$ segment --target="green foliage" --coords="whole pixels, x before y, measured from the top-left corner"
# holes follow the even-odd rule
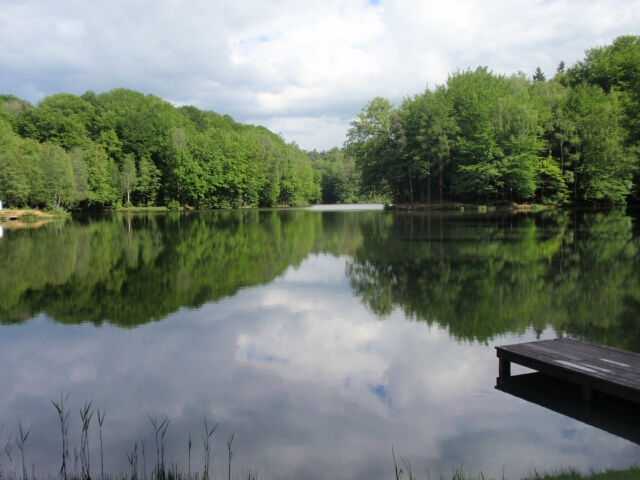
[[[159,169],[149,158],[144,157],[139,161],[138,176],[138,180],[136,190],[141,204],[148,206],[155,203],[161,184],[161,172]]]
[[[118,199],[118,190],[114,181],[114,172],[117,172],[115,164],[108,156],[105,150],[101,146],[93,144],[89,149],[84,151],[83,158],[86,165],[87,175],[88,192],[86,197],[88,206],[94,208],[103,208],[112,205]]]
[[[560,205],[565,204],[568,200],[568,191],[560,168],[554,159],[550,156],[543,158],[538,158],[537,171],[537,186],[540,190],[540,198],[543,203],[547,203],[555,205]]]
[[[628,143],[636,146],[640,140],[640,117],[638,113],[640,109],[640,36],[632,35],[625,35],[615,39],[612,44],[587,50],[585,58],[569,69],[568,76],[572,85],[576,86],[583,82],[598,86],[606,93],[613,91],[620,93],[620,101],[625,114],[623,121],[628,133]]]
[[[0,117],[0,153],[8,152],[12,152],[16,150],[19,142],[19,137],[14,132],[8,120],[6,120]]]
[[[41,155],[40,164],[42,172],[43,186],[42,194],[45,205],[52,210],[62,206],[68,206],[73,202],[75,194],[75,185],[73,165],[70,157],[60,146],[49,143],[45,143],[43,147]]]
[[[9,152],[0,154],[0,198],[2,198],[6,206],[12,207],[13,206],[19,207],[27,204],[30,192],[28,163],[22,161],[18,155]]]
[[[0,188],[12,202],[33,206],[62,204],[66,207],[99,209],[117,206],[121,201],[149,206],[161,202],[175,201],[200,208],[217,208],[286,205],[305,205],[319,201],[321,176],[314,172],[310,158],[294,144],[289,144],[263,127],[239,124],[227,115],[201,111],[192,106],[177,108],[157,97],[121,88],[99,94],[89,91],[79,97],[71,94],[58,94],[46,97],[34,108],[9,94],[0,98],[0,154],[12,154],[3,157],[3,163],[10,167],[1,177]],[[50,182],[38,160],[33,167],[30,159],[35,153],[19,153],[26,141],[60,146],[70,154],[73,177],[73,191],[54,201],[50,199]],[[66,178],[70,171],[65,164],[58,162],[63,171],[55,174]],[[47,173],[54,163],[46,156]]]
[[[576,470],[570,469],[561,469],[560,471],[548,473],[535,472],[526,476],[521,480],[634,480],[640,477],[640,467],[633,465],[628,469],[624,470],[614,470],[608,469],[602,472],[592,472],[589,474],[583,474]]]
[[[394,151],[394,136],[391,131],[392,119],[394,112],[393,106],[387,99],[376,97],[365,105],[355,120],[350,123],[351,127],[347,134],[347,139],[344,144],[347,153],[355,158],[355,163],[361,175],[360,193],[364,195],[391,195],[395,198],[399,198],[403,189],[398,182],[397,165],[391,160],[395,158]]]
[[[347,154],[342,150],[336,147],[328,151],[316,152],[318,151],[309,152],[309,156],[313,163],[313,168],[320,173],[321,179],[322,203],[326,204],[355,203],[362,199],[358,194],[360,179],[356,171],[355,162],[354,158]]]
[[[120,167],[120,182],[121,192],[126,198],[125,205],[131,205],[131,194],[138,184],[138,179],[137,172],[133,155],[127,153]]]
[[[33,108],[29,103],[13,95],[0,94],[0,118],[8,122],[15,133],[17,132],[18,126],[18,120],[21,114],[27,110]]]
[[[532,77],[533,81],[543,82],[547,80],[545,75],[539,66],[538,66]]]
[[[74,191],[74,206],[86,200],[88,196],[89,191],[87,166],[83,157],[83,151],[79,148],[75,148],[70,152],[70,156],[72,165],[75,186]]]
[[[631,153],[624,145],[624,131],[621,125],[622,112],[616,94],[605,94],[600,87],[582,84],[574,88],[568,100],[568,108],[572,112],[579,140],[576,147],[579,156],[574,172],[577,184],[573,194],[581,201],[614,204],[624,204],[632,186],[631,182],[635,160]]]
[[[405,99],[398,111],[386,100],[378,98],[368,102],[352,124],[345,143],[346,150],[355,157],[364,192],[382,192],[390,195],[395,202],[432,201],[432,188],[438,186],[441,199],[481,202],[535,202],[560,205],[568,203],[610,205],[624,204],[640,183],[638,156],[640,149],[640,36],[626,36],[616,39],[612,45],[589,50],[584,60],[566,71],[562,61],[554,78],[549,82],[539,67],[531,80],[522,72],[508,77],[494,74],[485,67],[451,73],[446,84]]]
[[[17,126],[19,133],[24,137],[31,138],[41,142],[50,142],[58,145],[67,150],[81,145],[85,142],[88,122],[92,115],[92,107],[82,99],[70,94],[57,94],[42,100],[37,108],[25,110],[19,118]]]
[[[172,200],[168,202],[167,207],[170,210],[179,210],[183,208],[181,204],[176,200]]]

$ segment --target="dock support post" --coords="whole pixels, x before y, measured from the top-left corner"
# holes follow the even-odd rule
[[[511,362],[500,357],[499,362],[499,378],[505,380],[503,379],[507,379],[511,377]]]

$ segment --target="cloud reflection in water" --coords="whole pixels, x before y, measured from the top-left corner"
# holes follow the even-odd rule
[[[37,472],[58,471],[59,429],[50,399],[59,397],[61,389],[70,391],[72,446],[77,444],[80,428],[77,407],[89,398],[106,413],[104,433],[108,472],[127,472],[126,456],[141,433],[146,439],[148,466],[156,460],[148,415],[170,418],[166,455],[186,471],[188,433],[195,437],[191,468],[202,469],[202,447],[198,442],[204,416],[221,424],[214,436],[212,472],[217,478],[225,472],[224,444],[231,432],[235,432],[234,474],[257,468],[263,478],[390,478],[392,471],[391,447],[410,460],[415,473],[448,472],[462,465],[469,471],[495,477],[523,475],[531,469],[624,467],[640,459],[640,447],[494,389],[497,366],[493,345],[454,341],[445,330],[406,320],[399,310],[382,320],[371,314],[352,293],[345,272],[345,258],[315,254],[268,285],[241,290],[237,295],[196,309],[182,309],[161,322],[128,330],[107,326],[56,326],[43,315],[20,326],[0,327],[0,417],[6,424],[1,441],[16,430],[18,421],[34,427],[26,447],[28,463],[35,462]],[[92,467],[96,473],[100,465],[96,424],[91,437]],[[503,337],[495,342],[508,343],[515,337]],[[543,337],[554,337],[553,331],[545,331]],[[530,331],[523,339],[535,339]]]

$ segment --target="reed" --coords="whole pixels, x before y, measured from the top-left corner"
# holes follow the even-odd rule
[[[138,480],[137,467],[138,453],[137,449],[138,447],[138,443],[136,440],[134,443],[134,447],[130,454],[127,452],[127,459],[130,465],[131,469],[131,480]]]
[[[188,480],[191,480],[191,456],[192,442],[191,431],[189,431],[188,440]]]
[[[146,458],[145,449],[145,439],[140,435],[141,446],[142,448],[143,468],[143,480],[147,480]]]
[[[410,463],[408,459],[404,457],[400,457],[401,460],[405,467],[406,471],[402,468],[398,468],[398,463],[396,459],[395,452],[392,445],[392,455],[394,464],[395,480],[401,480],[404,476],[406,472],[409,480],[415,480],[412,469]]]
[[[231,463],[235,452],[232,450],[232,446],[235,435],[234,431],[230,436],[227,442],[228,458],[228,480],[231,480]]]
[[[261,479],[258,474],[258,471],[253,471],[250,469],[248,469],[247,472],[242,475],[242,480],[261,480]]]
[[[101,463],[101,480],[104,480],[104,458],[103,445],[102,428],[105,416],[105,412],[103,412],[101,416],[99,407],[97,410],[97,416],[99,428],[100,451]]]
[[[165,446],[165,436],[170,422],[167,416],[163,421],[159,423],[156,417],[152,417],[148,415],[154,429],[155,440],[157,453],[157,462],[155,472],[155,478],[162,480],[166,478],[165,464],[164,460]]]
[[[23,474],[22,479],[27,480],[28,478],[27,470],[26,466],[25,457],[24,445],[28,437],[32,427],[31,427],[25,432],[22,426],[21,420],[19,418],[19,438],[16,439],[16,444],[21,454],[22,462],[22,468]]]
[[[82,473],[82,478],[85,480],[90,480],[90,461],[89,438],[89,429],[91,420],[95,411],[92,407],[92,401],[87,402],[85,401],[84,407],[80,409],[80,415],[82,423],[80,454]]]
[[[52,398],[51,401],[57,411],[61,427],[62,447],[62,465],[60,471],[60,476],[62,480],[68,480],[66,464],[66,460],[69,458],[68,441],[68,420],[69,412],[65,406],[69,396],[69,392],[68,391],[65,397],[63,390],[61,390],[60,397],[60,402],[55,402]]]
[[[0,480],[2,480],[2,452],[0,452]],[[1,422],[0,420],[0,435],[1,435],[4,428],[4,422]]]
[[[206,418],[205,416],[204,421],[205,431],[202,436],[203,444],[205,455],[205,461],[203,475],[203,480],[209,480],[209,474],[210,460],[211,448],[210,441],[211,437],[219,424],[214,425],[212,429],[209,429]]]

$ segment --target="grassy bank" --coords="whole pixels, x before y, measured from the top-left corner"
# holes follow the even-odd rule
[[[525,477],[521,480],[635,480],[640,479],[640,467],[633,465],[629,469],[621,470],[607,470],[603,472],[585,475],[573,470],[563,471],[545,474],[535,473]]]
[[[167,207],[163,206],[131,206],[127,207],[120,207],[114,210],[116,211],[121,212],[165,212],[169,210]]]
[[[490,211],[502,210],[523,211],[538,211],[557,208],[553,206],[537,204],[517,204],[512,202],[508,202],[493,204],[469,204],[465,203],[444,201],[445,202],[419,203],[415,203],[393,204],[388,207],[389,210],[413,211]]]
[[[15,229],[26,228],[36,228],[52,221],[64,220],[71,217],[70,213],[60,209],[54,212],[46,212],[38,210],[26,209],[22,210],[16,209],[4,209],[0,211],[0,226],[3,228]]]
[[[60,209],[50,212],[33,209],[2,209],[0,212],[0,220],[5,221],[11,221],[18,220],[22,221],[52,219],[57,218],[61,218],[70,216],[70,213]]]

